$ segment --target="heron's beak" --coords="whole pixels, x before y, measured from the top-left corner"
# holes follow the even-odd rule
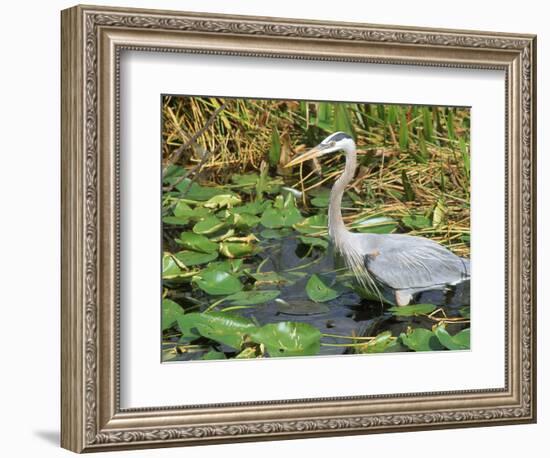
[[[288,168],[301,163],[308,160],[318,157],[324,153],[328,146],[322,145],[318,145],[310,150],[294,158],[284,166]]]

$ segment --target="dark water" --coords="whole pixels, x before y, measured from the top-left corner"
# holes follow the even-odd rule
[[[341,279],[347,272],[339,258],[335,256],[331,248],[324,252],[316,250],[308,254],[308,248],[299,243],[295,236],[289,236],[281,239],[271,240],[262,239],[260,255],[262,264],[261,272],[275,272],[281,275],[292,275],[295,282],[266,285],[259,289],[279,289],[281,293],[279,297],[272,302],[234,311],[240,315],[254,319],[259,325],[286,321],[303,322],[318,327],[323,334],[332,334],[344,336],[372,336],[387,330],[392,331],[392,335],[397,336],[409,326],[431,328],[435,322],[424,317],[394,317],[380,302],[363,299],[349,287],[343,285]],[[427,291],[415,298],[415,303],[430,303],[442,306],[449,317],[458,316],[458,307],[469,305],[470,286],[468,281],[448,291]],[[317,303],[310,300],[306,293],[306,283],[312,273],[317,274],[326,285],[341,292],[336,299],[322,303]],[[344,354],[350,352],[349,347],[321,346],[320,355]],[[321,338],[323,343],[336,344],[350,344],[350,339],[329,336]],[[181,354],[177,359],[182,360],[196,359],[202,357],[202,352]],[[464,328],[464,324],[449,324],[447,328],[452,335]],[[221,345],[220,350],[229,353],[235,350]],[[251,270],[255,272],[260,260]]]

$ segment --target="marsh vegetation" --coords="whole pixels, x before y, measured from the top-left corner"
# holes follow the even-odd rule
[[[271,357],[468,349],[470,333],[469,283],[444,292],[436,291],[422,294],[413,306],[399,307],[384,303],[360,287],[332,249],[327,232],[327,211],[330,187],[344,166],[340,155],[290,168],[283,167],[291,158],[322,140],[329,133],[341,130],[353,136],[358,146],[359,171],[347,190],[342,207],[348,229],[366,233],[406,233],[434,239],[460,256],[470,257],[470,113],[468,108],[166,96],[163,100],[163,154],[162,361]]]

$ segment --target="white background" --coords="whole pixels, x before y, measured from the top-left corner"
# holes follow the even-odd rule
[[[315,62],[210,56],[134,52],[121,58],[121,225],[121,407],[140,407],[365,395],[427,391],[447,391],[504,387],[504,225],[495,227],[494,221],[504,221],[504,72],[462,69]],[[473,279],[471,292],[473,315],[472,351],[380,355],[374,357],[348,356],[298,358],[159,364],[159,259],[161,235],[159,220],[150,216],[158,214],[160,201],[159,94],[183,92],[191,94],[230,94],[234,96],[372,101],[376,102],[471,106],[472,128],[472,253]],[[483,272],[483,282],[475,281],[477,273]],[[223,390],[218,389],[220,374],[224,379]]]
[[[2,213],[0,245],[1,275],[0,302],[2,309],[0,328],[2,371],[0,395],[0,415],[3,433],[0,447],[4,456],[69,456],[57,447],[59,416],[59,11],[72,3],[52,0],[48,2],[5,3],[2,9],[0,95],[0,198]],[[537,33],[539,38],[539,159],[539,283],[541,289],[548,271],[546,259],[542,255],[546,241],[541,235],[548,230],[548,218],[542,207],[548,193],[542,179],[550,164],[543,153],[550,145],[541,128],[549,123],[550,98],[543,81],[549,79],[546,43],[550,38],[547,26],[548,15],[541,1],[485,2],[465,0],[448,6],[440,1],[359,2],[355,0],[325,1],[279,0],[275,2],[206,0],[184,1],[119,1],[119,5],[249,14],[426,26],[450,27]],[[545,308],[545,291],[539,291],[539,425],[529,425],[293,441],[225,445],[187,449],[123,452],[127,456],[181,456],[194,457],[241,456],[271,456],[313,454],[317,456],[352,455],[372,455],[420,457],[438,450],[446,457],[478,456],[481,452],[502,457],[541,455],[538,450],[547,448],[548,414],[549,405],[544,385],[548,385],[548,355],[542,348],[549,343],[543,332],[549,325],[549,315]]]

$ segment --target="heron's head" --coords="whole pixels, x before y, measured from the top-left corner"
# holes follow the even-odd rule
[[[318,145],[310,150],[296,157],[284,166],[286,167],[290,167],[308,160],[328,154],[340,151],[350,151],[355,150],[355,142],[351,136],[343,132],[337,132],[330,135],[326,138]]]

